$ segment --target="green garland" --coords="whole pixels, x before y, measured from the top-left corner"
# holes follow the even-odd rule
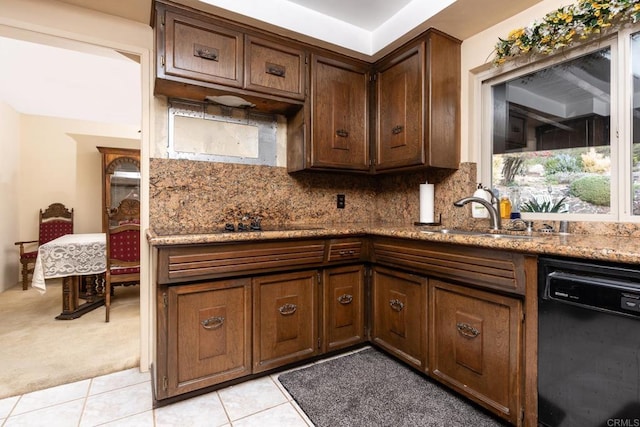
[[[494,59],[494,64],[502,64],[508,59],[529,53],[550,54],[559,49],[570,45],[576,40],[584,40],[615,24],[626,22],[637,23],[640,19],[640,0],[611,0],[607,1],[595,0],[581,0],[576,4],[564,7],[548,14],[541,21],[537,21],[528,27],[515,29],[509,33],[507,39],[500,38],[495,48],[496,55]]]

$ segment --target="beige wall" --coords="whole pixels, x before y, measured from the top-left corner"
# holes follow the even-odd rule
[[[137,126],[115,125],[37,116],[21,115],[20,164],[20,179],[18,184],[19,198],[19,240],[37,239],[38,211],[55,202],[59,202],[70,208],[74,208],[74,232],[79,233],[101,232],[101,157],[95,146],[101,145],[130,148],[140,148]]]
[[[20,240],[17,225],[19,218],[17,207],[19,200],[18,188],[20,168],[20,115],[7,104],[0,102],[0,149],[2,153],[0,157],[0,206],[4,206],[0,211],[0,266],[2,270],[0,274],[0,293],[15,284],[18,275],[17,248],[13,243]]]

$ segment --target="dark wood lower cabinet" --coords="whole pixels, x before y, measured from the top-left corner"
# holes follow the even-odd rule
[[[427,358],[427,278],[419,276],[375,266],[372,272],[372,341],[390,352],[399,358],[423,371],[427,370],[426,362]]]
[[[159,318],[159,325],[166,325],[166,350],[165,357],[158,360],[158,376],[157,397],[169,397],[185,393],[250,374],[251,370],[251,279],[233,279],[204,283],[170,287],[162,291],[162,297],[166,302],[166,319]]]
[[[323,270],[323,328],[322,339],[324,352],[331,351],[350,346],[364,341],[364,273],[365,269],[363,265],[354,265]]]
[[[519,299],[457,285],[438,280],[430,280],[431,302],[431,318],[429,330],[431,375],[516,425],[521,421],[522,393],[521,387],[522,305]]]
[[[537,280],[534,258],[524,263],[523,255],[510,252],[387,238],[374,240],[370,253],[365,241],[352,237],[337,239],[228,244],[160,248],[157,296],[157,353],[154,365],[156,400],[168,402],[181,395],[215,388],[327,353],[369,341],[390,354],[469,398],[516,426],[526,425],[522,414],[527,413],[527,425],[535,425],[536,414],[535,357],[528,353],[525,366],[524,306],[529,314],[536,311],[524,289],[536,299]],[[536,336],[528,322],[527,348],[532,348]]]
[[[318,305],[317,296],[318,270],[262,276],[253,278],[254,319],[253,328],[253,372],[257,373],[311,357],[319,353],[318,332]]]

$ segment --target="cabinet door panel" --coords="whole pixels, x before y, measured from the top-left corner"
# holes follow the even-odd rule
[[[378,84],[378,119],[376,169],[380,170],[418,165],[425,163],[424,140],[424,89],[423,78],[425,57],[424,56],[424,43],[420,43],[408,51],[395,62],[378,72],[377,78]]]
[[[368,70],[314,55],[312,61],[312,130],[312,163],[313,167],[321,167],[369,171],[369,159],[367,123],[368,110],[367,106],[368,90]]]
[[[249,279],[230,280],[167,288],[167,295],[167,364],[165,373],[167,388],[161,394],[167,393],[165,397],[184,393],[250,374],[251,370],[251,349],[250,345],[251,321],[251,283]]]
[[[305,98],[305,77],[306,73],[305,62],[305,55],[303,51],[250,36],[246,36],[245,87],[252,90],[301,99]]]
[[[243,37],[241,33],[192,18],[178,15],[171,12],[166,12],[166,34],[165,47],[166,51],[165,74],[188,78],[235,87],[241,87],[242,83]]]
[[[431,279],[431,308],[432,318],[430,334],[431,344],[431,358],[430,363],[432,375],[512,422],[516,423],[519,412],[521,391],[519,385],[521,372],[520,361],[522,309],[520,300],[496,294],[463,287]]]
[[[427,313],[427,282],[426,278],[401,272],[374,267],[372,290],[373,325],[372,336],[373,341],[407,362],[414,365],[422,370],[426,370],[427,341],[426,337]]]
[[[323,339],[324,351],[329,351],[355,344],[364,341],[364,265],[340,267],[325,270],[323,282],[324,304],[324,334]]]
[[[270,369],[311,356],[317,353],[317,270],[306,272],[291,273],[253,278],[254,295],[254,372],[259,372]]]

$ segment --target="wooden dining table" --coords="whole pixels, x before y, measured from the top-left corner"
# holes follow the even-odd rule
[[[104,299],[98,289],[101,288],[100,281],[104,282],[103,274],[106,270],[106,233],[89,233],[87,234],[71,234],[65,235],[39,246],[32,281],[32,287],[37,289],[42,293],[46,292],[46,279],[62,278],[62,313],[55,318],[61,320],[68,320],[77,318],[90,311],[104,304]],[[87,302],[79,304],[80,296],[81,279],[89,283],[86,287],[86,293],[82,298]]]

